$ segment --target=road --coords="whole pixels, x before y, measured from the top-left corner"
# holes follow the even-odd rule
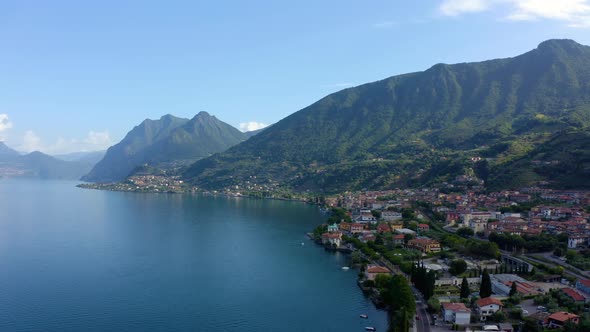
[[[536,258],[533,255],[529,254],[525,256],[525,258],[536,263],[545,264],[545,265],[553,263],[558,265],[564,267],[563,274],[568,274],[575,277],[579,279],[588,279],[590,276],[585,272],[581,271],[575,267],[570,265],[555,258],[551,257],[551,254],[541,254],[543,258],[549,260],[550,262],[540,260]]]
[[[412,285],[412,290],[415,296],[416,300],[416,314],[420,319],[414,321],[415,331],[420,332],[430,332],[431,328],[430,324],[429,315],[426,309],[427,305],[424,300],[420,292]]]

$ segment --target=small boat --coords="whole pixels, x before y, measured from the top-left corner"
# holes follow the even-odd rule
[[[303,242],[301,242],[301,246],[304,246],[306,244]]]
[[[365,330],[368,331],[376,331],[376,328],[372,327],[365,327]]]
[[[362,314],[361,313],[360,318],[367,319],[368,317],[368,315],[366,314]]]
[[[345,266],[340,269],[344,270],[349,270],[350,268],[346,266]]]

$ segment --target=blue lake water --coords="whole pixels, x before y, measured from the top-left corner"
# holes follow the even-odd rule
[[[185,195],[121,193],[80,189],[75,187],[75,182],[0,179],[0,331],[363,331],[368,324],[381,331],[386,330],[387,320],[385,312],[376,309],[355,284],[357,270],[344,271],[340,268],[349,264],[347,255],[326,252],[305,238],[305,234],[324,219],[316,207],[293,202]],[[369,320],[359,319],[360,313],[369,313]]]

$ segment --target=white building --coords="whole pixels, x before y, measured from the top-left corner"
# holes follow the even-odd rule
[[[476,301],[476,308],[481,318],[481,321],[485,321],[490,316],[491,316],[498,311],[502,309],[503,305],[500,300],[492,297],[488,297],[486,298],[480,299]]]
[[[464,303],[442,303],[442,314],[445,322],[453,323],[460,325],[466,325],[470,323],[471,310],[466,307]]]

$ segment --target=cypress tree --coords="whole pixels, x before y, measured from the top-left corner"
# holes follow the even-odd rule
[[[471,292],[469,288],[469,285],[466,277],[463,277],[462,284],[461,283],[460,298],[463,299],[468,298]]]
[[[492,286],[490,276],[486,269],[482,275],[482,277],[480,289],[480,298],[484,298],[488,297],[492,295]]]
[[[517,294],[517,283],[518,282],[514,281],[511,286],[510,293],[509,291],[509,296],[513,296],[513,295]]]

